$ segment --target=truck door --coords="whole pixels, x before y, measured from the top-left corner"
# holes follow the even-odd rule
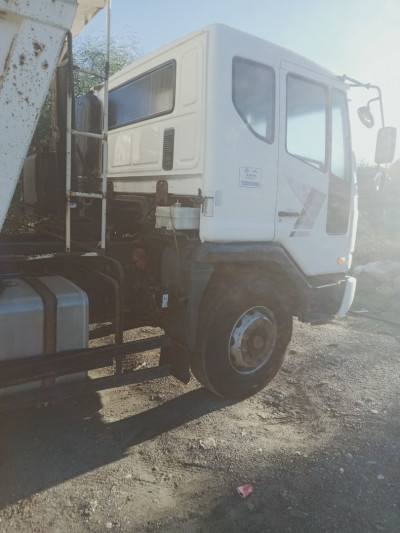
[[[283,245],[305,274],[309,275],[342,272],[349,268],[350,224],[352,180],[350,134],[347,109],[347,98],[342,86],[331,77],[327,77],[282,61],[280,73],[280,124],[279,157],[275,239]]]

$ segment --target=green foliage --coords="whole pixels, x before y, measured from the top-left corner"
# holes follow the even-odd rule
[[[105,69],[105,41],[104,37],[89,36],[82,38],[77,38],[74,43],[74,63],[83,68],[103,74]],[[141,55],[136,38],[127,38],[122,41],[117,40],[113,35],[110,42],[110,76],[134,61]],[[100,81],[87,74],[78,72],[75,75],[75,95],[84,94]]]
[[[400,257],[400,249],[398,243],[398,237],[400,229],[400,219],[398,215],[400,208],[400,160],[396,160],[388,169],[388,178],[382,190],[377,191],[374,178],[377,172],[377,166],[364,163],[359,164],[357,171],[359,198],[359,219],[356,248],[354,259],[354,264],[364,264],[371,261],[391,259],[397,261]]]
[[[74,39],[74,63],[82,68],[104,74],[105,68],[105,37],[99,36],[87,36]],[[142,53],[135,37],[119,40],[112,35],[110,45],[110,75],[120,70],[140,57]],[[52,98],[50,92],[46,98],[38,119],[38,123],[30,146],[29,153],[33,153],[40,144],[48,144],[52,134]],[[11,232],[26,231],[26,226],[29,220],[21,211],[20,207],[21,183],[17,188],[5,223],[1,232]],[[102,81],[88,74],[76,72],[74,78],[75,85],[74,89],[75,95],[84,94]]]
[[[93,36],[90,35],[86,37],[79,37],[74,40],[74,63],[79,66],[88,70],[104,74],[105,68],[105,37]],[[110,43],[110,75],[120,70],[137,59],[142,55],[137,41],[135,37],[129,38],[125,38],[122,42],[112,35]],[[52,101],[51,94],[49,93],[42,108],[34,136],[31,144],[30,153],[34,152],[37,145],[50,139],[51,135]],[[74,88],[75,96],[86,93],[95,86],[102,83],[99,79],[88,74],[80,72],[75,72],[74,79]]]

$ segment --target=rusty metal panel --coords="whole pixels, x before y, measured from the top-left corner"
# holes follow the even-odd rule
[[[105,0],[80,0],[77,14],[77,0],[24,0],[16,1],[0,0],[0,177],[0,230],[3,225],[39,115],[58,61],[60,51],[64,41],[65,33],[74,26],[75,33],[79,33],[85,23],[93,17],[105,4]]]
[[[45,0],[11,2],[6,0],[0,0],[0,48],[3,52],[0,58],[0,212],[0,228],[1,228],[8,210],[36,124],[54,72],[66,31],[70,29],[74,19],[77,6],[76,0],[51,1]]]

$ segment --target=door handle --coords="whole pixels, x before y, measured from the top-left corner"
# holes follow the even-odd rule
[[[300,215],[300,213],[299,212],[287,211],[278,211],[278,217],[299,217]]]

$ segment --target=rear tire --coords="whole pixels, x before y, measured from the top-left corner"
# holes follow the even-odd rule
[[[216,283],[206,292],[200,314],[196,351],[193,355],[191,366],[193,373],[200,383],[214,393],[224,398],[241,399],[250,396],[265,387],[273,378],[281,367],[292,332],[292,318],[270,281],[260,278],[248,278],[244,280],[236,278],[228,283]]]

